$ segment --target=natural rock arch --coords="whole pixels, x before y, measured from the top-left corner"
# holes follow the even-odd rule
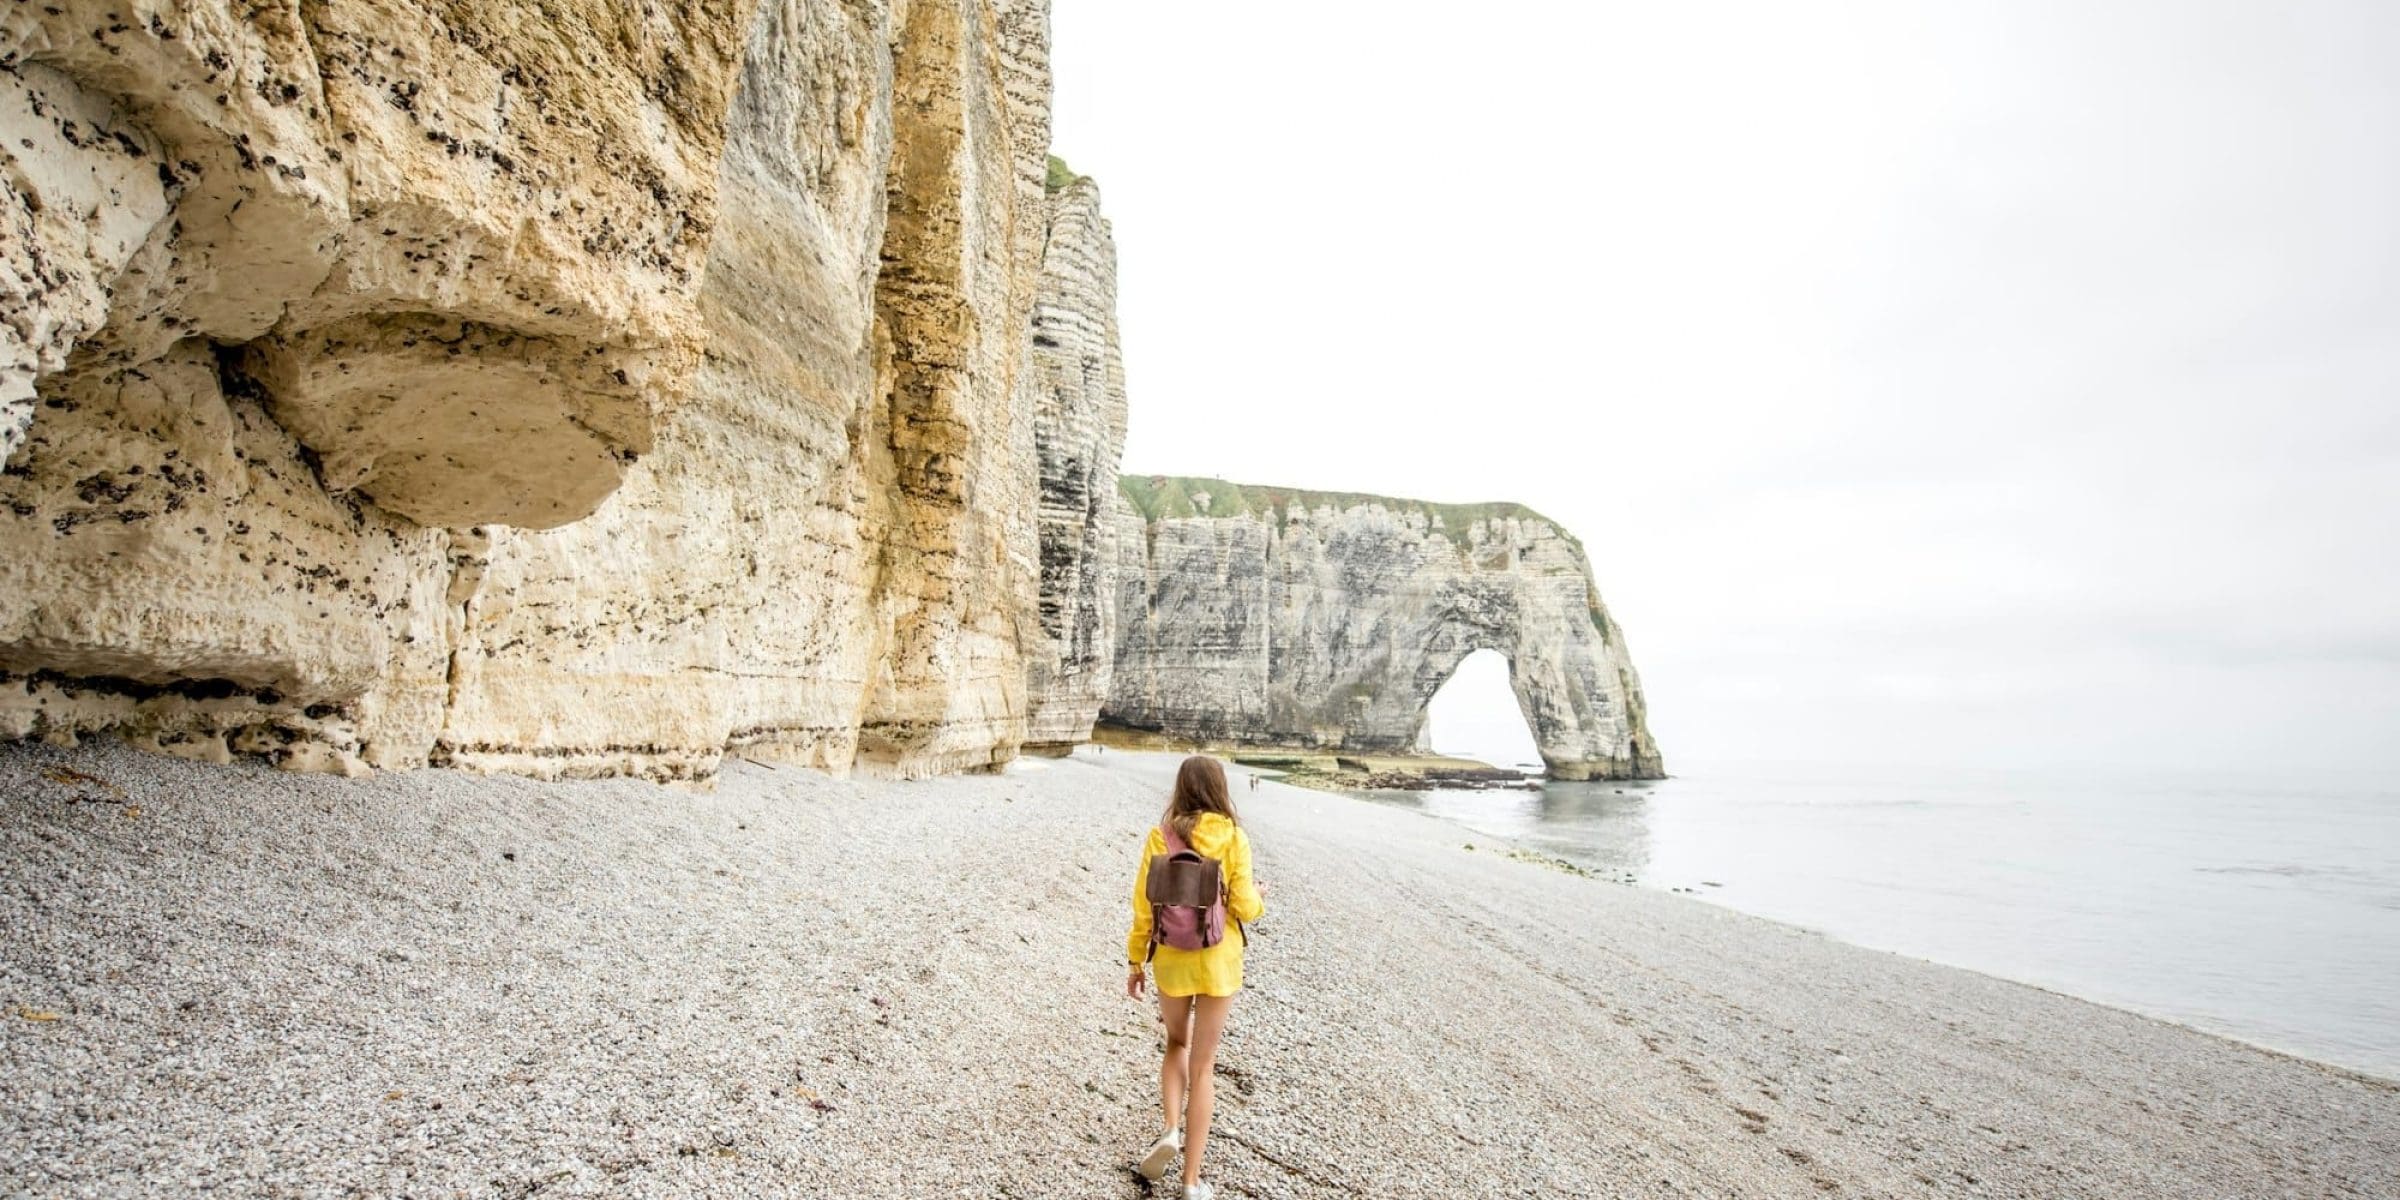
[[[1469,651],[1435,688],[1422,709],[1415,743],[1420,752],[1442,755],[1461,755],[1505,767],[1537,761],[1538,749],[1523,698],[1516,693],[1513,663],[1502,653],[1485,647]]]
[[[1124,488],[1137,525],[1120,536],[1119,651],[1105,721],[1198,739],[1340,750],[1398,752],[1416,747],[1432,695],[1474,649],[1493,649],[1510,659],[1512,687],[1551,775],[1565,779],[1657,777],[1662,770],[1631,659],[1596,590],[1581,545],[1554,523],[1517,504],[1454,506],[1384,498],[1241,487],[1219,481],[1129,477]]]

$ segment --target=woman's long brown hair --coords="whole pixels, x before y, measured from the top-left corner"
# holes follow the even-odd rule
[[[1220,762],[1212,757],[1192,756],[1184,760],[1179,769],[1167,813],[1167,821],[1187,847],[1198,819],[1204,813],[1219,813],[1238,825],[1238,818],[1231,801],[1226,777]]]

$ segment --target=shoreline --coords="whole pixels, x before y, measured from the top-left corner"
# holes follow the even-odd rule
[[[1808,932],[1858,948],[1976,974],[2181,1027],[2239,1044],[2388,1084],[2400,1085],[2400,1061],[2385,1050],[2303,1025],[2281,1030],[2290,1040],[2281,1040],[2270,1021],[2264,1029],[2256,1013],[2236,1006],[2186,1005],[2159,999],[2156,988],[2129,987],[2066,969],[2017,971],[1975,960],[1969,943],[1953,942],[1949,952],[1887,929],[1861,924],[1861,913],[1818,910],[1813,920],[1803,905],[1759,903],[1762,894],[1754,886],[1730,887],[1711,879],[1696,887],[1670,881],[1670,876],[1629,873],[1604,861],[1576,857],[1576,846],[1589,852],[1590,843],[1541,826],[1516,833],[1480,828],[1460,809],[1425,806],[1429,789],[1355,790],[1345,794],[1397,811],[1437,821],[1478,842],[1512,845],[1515,856],[1601,881],[1696,899],[1715,907]],[[1705,872],[1685,871],[1680,878],[1698,880]]]
[[[1970,965],[1863,942],[1808,922],[1763,914],[1710,898],[1715,893],[1647,882],[1632,876],[1616,876],[1562,857],[1520,846],[1502,836],[1480,832],[1444,815],[1350,795],[1406,814],[1441,824],[1469,837],[1486,839],[1509,848],[1501,856],[1532,866],[1560,871],[1599,883],[1691,900],[1746,918],[1816,937],[1868,953],[1884,955],[1945,970],[1965,972],[2001,984],[2027,988],[2066,1000],[2095,1006],[2289,1060],[2300,1065],[2351,1076],[2364,1083],[2400,1090],[2400,1075],[2382,1075],[2374,1070],[2311,1055],[2303,1051],[2099,997],[2084,995],[2053,984],[2012,976]],[[1473,849],[1483,851],[1484,845],[1477,841]]]
[[[1365,790],[1485,790],[1495,788],[1534,789],[1552,778],[1469,758],[1433,753],[1373,753],[1312,747],[1230,743],[1174,737],[1156,732],[1104,724],[1095,727],[1090,745],[1134,753],[1208,754],[1220,758],[1262,779],[1339,794]],[[1046,753],[1052,759],[1070,754]]]
[[[485,1194],[1151,1195],[1124,1168],[1150,1123],[1155,1064],[1150,1011],[1115,994],[1131,859],[1175,760],[1119,753],[1027,762],[1003,775],[888,784],[732,763],[715,793],[676,792],[629,780],[555,783],[434,771],[348,780],[187,763],[100,744],[72,750],[20,744],[0,751],[0,1181],[72,1195],[338,1190]],[[2380,1079],[2037,987],[1854,944],[1665,891],[1537,869],[1373,801],[1272,785],[1237,795],[1272,892],[1223,1058],[1210,1173],[1228,1197],[1552,1193],[1614,1196],[2400,1194],[2400,1088]]]

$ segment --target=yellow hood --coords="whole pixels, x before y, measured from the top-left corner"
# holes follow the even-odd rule
[[[1218,813],[1202,813],[1195,823],[1190,840],[1192,849],[1206,857],[1222,861],[1227,858],[1233,842],[1236,827],[1233,821]]]

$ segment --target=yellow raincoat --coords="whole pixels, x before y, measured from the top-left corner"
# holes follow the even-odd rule
[[[1230,996],[1241,990],[1244,937],[1234,922],[1255,922],[1263,912],[1263,900],[1253,881],[1250,845],[1245,832],[1221,814],[1201,813],[1189,839],[1192,850],[1225,865],[1228,922],[1224,937],[1215,947],[1189,952],[1160,943],[1150,961],[1157,991],[1163,996]],[[1164,836],[1155,826],[1148,832],[1132,893],[1133,923],[1127,939],[1127,961],[1138,966],[1150,952],[1153,915],[1146,898],[1147,878],[1152,860],[1166,853]]]

